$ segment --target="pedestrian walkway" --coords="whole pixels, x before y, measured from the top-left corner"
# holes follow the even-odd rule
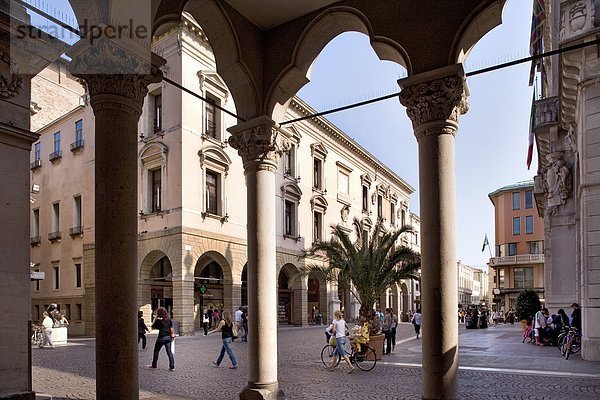
[[[462,324],[459,328],[460,389],[461,399],[517,399],[596,400],[600,398],[600,363],[584,362],[578,353],[565,361],[556,348],[540,347],[521,343],[521,331],[518,325],[502,325],[482,330],[465,330]],[[344,373],[342,368],[332,372],[326,370],[320,360],[320,350],[325,345],[324,326],[288,327],[280,329],[278,334],[279,382],[288,399],[328,399],[334,398],[357,399],[421,399],[421,339],[414,339],[412,324],[403,323],[398,326],[398,342],[394,353],[384,357],[371,372],[356,371],[353,375]],[[152,347],[157,335],[151,334],[148,338],[149,350],[139,352],[140,378],[140,399],[148,400],[219,399],[236,399],[247,382],[247,343],[236,341],[232,346],[240,368],[236,370],[229,370],[227,358],[219,368],[212,367],[210,363],[217,358],[221,343],[219,335],[182,337],[177,339],[175,372],[169,372],[165,351],[160,355],[157,370],[144,369],[152,357]],[[94,363],[95,339],[77,340],[78,346],[62,346],[53,350],[32,348],[34,391],[52,396],[53,400],[70,399],[86,400],[95,398]]]

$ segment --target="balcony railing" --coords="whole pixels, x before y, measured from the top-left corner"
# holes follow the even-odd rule
[[[489,264],[490,266],[511,265],[527,264],[538,263],[544,263],[544,254],[523,254],[521,255],[512,256],[496,257],[490,258]]]
[[[30,164],[30,168],[31,170],[35,170],[41,167],[41,159],[37,159]]]
[[[70,145],[70,150],[73,152],[84,148],[84,140],[82,139],[76,141]]]
[[[35,236],[30,238],[30,245],[35,246],[33,245],[37,245],[41,243],[41,237],[39,236]]]
[[[49,158],[50,161],[54,161],[60,159],[62,156],[62,152],[61,150],[57,150],[56,152],[50,153]]]
[[[48,234],[48,240],[52,242],[57,241],[61,239],[61,232],[59,231],[55,231],[57,232],[52,232]]]
[[[83,227],[81,226],[77,226],[69,229],[69,233],[71,237],[72,236],[82,235],[83,231]]]

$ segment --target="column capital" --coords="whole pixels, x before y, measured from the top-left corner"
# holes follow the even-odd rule
[[[415,75],[399,80],[398,83],[402,90],[400,94],[400,101],[407,109],[407,113],[413,124],[414,133],[417,138],[428,135],[450,134],[455,135],[458,129],[459,116],[467,112],[468,108],[467,97],[469,93],[462,64],[456,64],[444,68]]]
[[[273,172],[276,170],[278,161],[282,154],[286,151],[290,149],[289,133],[270,118],[266,116],[261,116],[229,128],[228,129],[232,136],[229,139],[229,144],[237,150],[243,161],[246,170],[250,167],[255,166],[259,169],[264,169]]]
[[[149,57],[138,50],[134,51],[125,48],[107,39],[103,39],[73,57],[73,61],[69,67],[75,76],[85,81],[90,97],[90,103],[95,112],[106,109],[123,111],[139,117],[142,112],[143,103],[148,91],[147,86],[152,83],[159,83],[162,79],[162,72],[160,68],[166,61],[153,53]]]

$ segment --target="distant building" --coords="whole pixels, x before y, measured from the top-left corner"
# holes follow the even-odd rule
[[[474,305],[476,306],[489,304],[488,273],[478,268],[464,264],[459,260],[457,263],[458,272],[457,276],[458,296],[459,308]]]
[[[543,303],[544,301],[544,221],[538,216],[533,196],[533,181],[526,181],[503,187],[493,192],[488,195],[494,206],[495,218],[495,257],[490,258],[489,265],[493,270],[493,289],[498,289],[494,297],[494,301],[500,309],[505,311],[515,307],[515,301],[519,293],[526,289],[533,290],[537,293]]]

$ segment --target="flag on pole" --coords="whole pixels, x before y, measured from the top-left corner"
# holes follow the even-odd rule
[[[486,246],[489,246],[489,242],[487,237],[487,233],[486,232],[482,248],[482,252],[484,252]]]
[[[546,17],[544,7],[543,0],[533,0],[533,9],[530,40],[530,55],[534,56],[542,53],[543,47],[543,25]],[[541,57],[532,61],[530,72],[529,86],[533,85],[536,70],[541,72],[543,69],[543,61]]]
[[[534,131],[535,127],[535,105],[536,91],[534,86],[534,91],[532,100],[530,120],[528,146],[527,160],[526,161],[528,171],[531,164],[533,152],[533,147],[535,135]]]

